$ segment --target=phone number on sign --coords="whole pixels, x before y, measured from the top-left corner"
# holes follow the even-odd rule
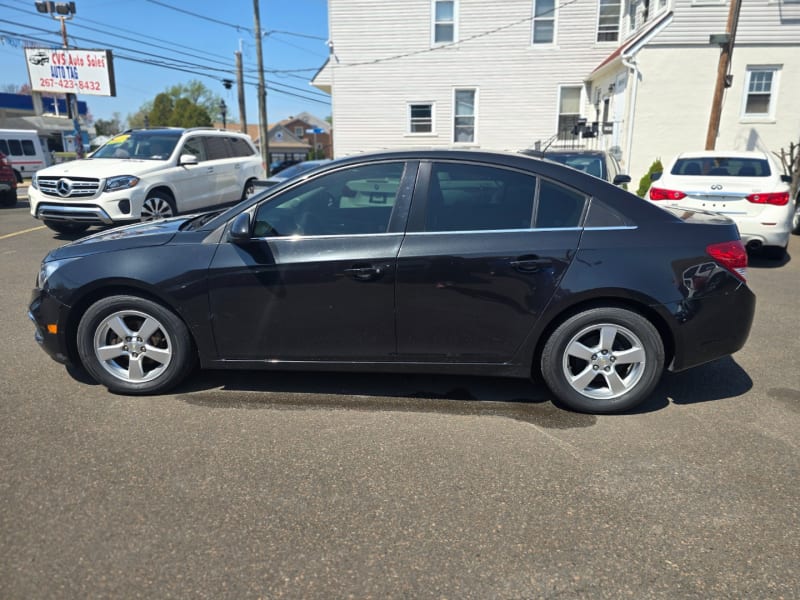
[[[51,78],[40,78],[39,84],[41,88],[56,88],[70,90],[94,91],[101,92],[101,85],[99,81],[72,80]]]

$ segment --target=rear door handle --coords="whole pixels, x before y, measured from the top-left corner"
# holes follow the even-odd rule
[[[551,260],[547,258],[541,258],[536,255],[525,255],[527,256],[522,256],[510,262],[511,266],[518,271],[528,273],[537,272],[541,266],[549,264]]]

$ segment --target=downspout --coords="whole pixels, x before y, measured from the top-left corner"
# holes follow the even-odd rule
[[[623,54],[621,58],[622,65],[629,69],[633,80],[627,122],[625,160],[626,170],[629,175],[631,171],[631,158],[635,112],[638,89],[638,84],[640,73],[637,63],[633,55],[627,55]]]

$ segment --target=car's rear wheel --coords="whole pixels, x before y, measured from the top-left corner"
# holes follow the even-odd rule
[[[572,316],[559,325],[546,342],[541,356],[541,372],[548,386],[558,399],[571,409],[591,413],[612,413],[631,409],[645,400],[653,390],[662,374],[664,363],[664,347],[658,331],[649,321],[639,314],[629,310],[613,307],[590,309]]]
[[[63,234],[75,234],[84,232],[89,228],[89,224],[68,222],[54,221],[44,220],[44,224],[53,231]]]
[[[156,302],[134,296],[120,295],[99,300],[86,311],[79,324],[77,334],[78,353],[83,364],[92,377],[112,391],[128,394],[148,394],[162,392],[178,384],[191,371],[195,356],[192,340],[187,328],[181,319],[171,311]]]
[[[142,206],[141,217],[141,221],[151,221],[168,218],[176,215],[177,212],[174,200],[170,196],[163,192],[159,191],[153,191],[148,194]]]

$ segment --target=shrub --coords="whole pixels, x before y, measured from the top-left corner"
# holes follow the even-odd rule
[[[650,177],[651,173],[663,172],[663,166],[659,158],[653,162],[645,175],[640,179],[639,186],[636,194],[643,198],[652,183]]]

